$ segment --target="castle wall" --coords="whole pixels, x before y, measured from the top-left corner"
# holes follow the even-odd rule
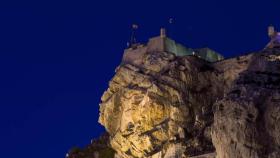
[[[141,45],[140,45],[135,49],[130,48],[125,50],[124,53],[123,57],[122,62],[127,63],[129,63],[135,65],[139,65],[141,64],[141,60],[146,52],[147,52],[147,46]]]
[[[151,38],[148,43],[147,46],[147,52],[161,52],[165,51],[165,38],[159,37],[153,37],[155,38]]]
[[[223,59],[223,56],[212,50],[208,48],[195,49],[188,48],[180,44],[169,38],[165,37],[158,36],[158,37],[151,38],[146,46],[142,45],[138,45],[136,48],[132,48],[126,49],[124,53],[123,60],[121,60],[125,63],[129,63],[135,65],[141,65],[141,60],[145,53],[154,52],[166,52],[173,53],[177,56],[179,56],[192,55],[194,51],[196,53],[195,54],[206,60],[210,62],[215,62]]]

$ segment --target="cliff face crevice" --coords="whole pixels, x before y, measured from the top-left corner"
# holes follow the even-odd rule
[[[274,48],[254,53],[213,63],[208,62],[196,56],[176,56],[171,53],[155,51],[143,54],[135,63],[131,61],[122,63],[116,70],[116,74],[109,83],[109,87],[101,98],[99,122],[103,125],[110,136],[107,144],[116,151],[115,157],[124,158],[183,158],[199,156],[203,158],[278,158],[280,154],[280,70],[280,49]]]

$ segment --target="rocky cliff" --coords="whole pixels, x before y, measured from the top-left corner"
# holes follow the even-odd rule
[[[115,157],[122,158],[185,158],[189,157],[204,158],[208,157],[225,158],[280,158],[280,152],[280,48],[272,48],[233,58],[212,63],[206,61],[196,56],[176,56],[172,53],[162,52],[150,52],[143,55],[136,63],[130,62],[123,62],[116,70],[116,74],[110,82],[109,87],[102,97],[100,107],[100,116],[99,121],[106,129],[109,135],[108,142],[104,148],[112,148],[116,152]],[[79,158],[76,156],[70,153],[70,157]]]

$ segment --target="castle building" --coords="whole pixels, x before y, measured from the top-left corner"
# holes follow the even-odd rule
[[[142,44],[139,43],[134,45],[134,46],[124,50],[123,62],[128,62],[133,61],[133,63],[137,63],[137,60],[141,59],[142,56],[147,53],[152,52],[166,52],[175,54],[177,56],[195,55],[207,61],[212,62],[214,62],[225,59],[222,55],[211,49],[206,47],[207,48],[200,48],[196,49],[185,47],[184,45],[177,43],[173,40],[167,37],[165,28],[161,28],[160,32],[160,36],[154,37],[149,39],[148,43],[146,45]]]

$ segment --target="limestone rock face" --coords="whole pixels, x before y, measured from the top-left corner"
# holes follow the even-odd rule
[[[195,56],[187,56],[179,57],[167,52],[150,52],[143,55],[135,63],[131,61],[122,63],[116,70],[116,74],[110,82],[108,90],[103,95],[101,100],[99,121],[106,129],[110,136],[109,142],[111,147],[117,152],[116,157],[121,158],[184,158],[188,157],[215,158],[280,158],[280,53],[280,49],[274,48],[247,55],[229,59],[214,63],[209,63]]]
[[[280,95],[280,51],[277,49],[270,49],[250,56],[252,57],[248,60],[249,64],[244,72],[243,70],[234,81],[225,97],[214,104],[214,121],[212,131],[212,139],[216,149],[217,154],[217,158],[234,158],[238,157],[243,158],[276,158],[280,157]]]
[[[121,157],[165,157],[165,158],[190,156],[201,153],[206,153],[214,150],[211,141],[211,132],[210,127],[213,121],[212,105],[216,100],[218,96],[222,95],[222,87],[213,89],[212,82],[218,83],[219,77],[221,77],[210,64],[193,56],[180,57],[176,57],[172,54],[164,52],[147,53],[143,58],[140,66],[125,63],[118,68],[116,74],[110,83],[109,88],[103,95],[100,107],[100,116],[99,121],[107,130],[111,136],[110,142],[112,146],[118,153]]]

